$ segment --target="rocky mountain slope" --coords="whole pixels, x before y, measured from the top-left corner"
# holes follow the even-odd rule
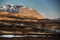
[[[13,5],[6,5],[0,8],[0,21],[2,19],[3,20],[7,19],[8,21],[9,18],[7,17],[11,17],[10,20],[12,20],[12,18],[15,19],[13,17],[20,18],[24,18],[37,19],[44,19],[46,18],[33,9],[23,6],[19,6],[15,5],[11,6]],[[17,11],[18,9],[18,13]],[[9,11],[8,12],[8,10],[9,10]]]

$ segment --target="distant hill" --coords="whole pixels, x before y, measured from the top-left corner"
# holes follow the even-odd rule
[[[54,20],[60,20],[60,17],[59,17]]]

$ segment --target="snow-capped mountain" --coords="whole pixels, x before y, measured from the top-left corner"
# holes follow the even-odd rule
[[[0,16],[8,16],[6,17],[11,16],[23,18],[27,18],[36,19],[45,19],[45,17],[40,14],[35,10],[31,8],[25,6],[15,5],[5,5],[2,7],[0,7]]]

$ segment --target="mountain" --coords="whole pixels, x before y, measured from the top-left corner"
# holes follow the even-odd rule
[[[44,17],[38,13],[38,12],[33,9],[29,8],[22,8],[20,13],[17,13],[21,15],[19,16],[22,16],[30,18],[41,19],[45,19],[45,17]]]
[[[17,20],[14,18],[18,18],[21,19],[19,18],[24,19],[47,19],[45,17],[40,14],[35,10],[34,9],[23,6],[15,5],[5,5],[2,7],[0,7],[0,20]]]

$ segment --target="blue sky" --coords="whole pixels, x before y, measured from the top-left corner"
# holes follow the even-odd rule
[[[48,18],[53,18],[60,17],[60,11],[59,13],[60,7],[59,9],[60,5],[59,1],[60,2],[59,0],[58,0],[0,0],[0,6],[4,5],[5,4],[12,4],[16,5],[14,4],[23,5],[34,9],[44,16]]]

